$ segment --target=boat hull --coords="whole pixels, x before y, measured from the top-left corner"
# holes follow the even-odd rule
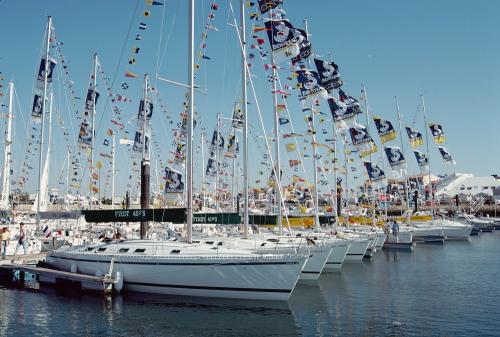
[[[352,240],[348,250],[344,261],[347,263],[350,263],[361,262],[370,244],[370,240],[366,239],[364,240]]]
[[[345,260],[347,252],[350,246],[350,244],[346,239],[346,243],[340,244],[333,246],[332,251],[327,261],[323,270],[325,272],[333,272],[340,271]]]

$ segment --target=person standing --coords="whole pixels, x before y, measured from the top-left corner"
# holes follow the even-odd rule
[[[8,244],[10,240],[10,233],[7,228],[8,227],[3,227],[1,232],[0,235],[0,243],[1,259],[5,259],[7,248]]]
[[[27,247],[26,234],[24,228],[24,223],[22,222],[20,222],[20,228],[19,233],[18,242],[15,249],[14,255],[16,255],[19,247],[22,246],[24,250],[24,254],[27,254]]]

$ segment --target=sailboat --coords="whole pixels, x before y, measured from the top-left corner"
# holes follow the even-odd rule
[[[145,240],[148,224],[141,222],[141,240],[122,240],[79,247],[63,248],[47,255],[46,261],[52,268],[92,275],[110,275],[116,279],[115,288],[118,292],[122,290],[174,295],[266,300],[288,300],[296,284],[307,257],[299,254],[259,254],[241,249],[231,249],[223,247],[192,243],[193,200],[193,141],[192,137],[194,105],[194,14],[195,0],[189,0],[189,71],[188,82],[189,92],[187,124],[187,154],[186,159],[187,171],[187,209],[186,236],[184,242],[180,241]],[[142,142],[141,187],[141,207],[149,207],[149,157],[144,138]],[[148,104],[148,93],[147,76],[145,76],[144,96],[142,106],[145,111]],[[147,119],[144,116],[142,130],[145,138]],[[139,107],[139,115],[146,116],[146,112]]]

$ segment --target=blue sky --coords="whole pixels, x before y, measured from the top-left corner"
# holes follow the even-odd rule
[[[457,162],[457,166],[446,168],[440,158],[435,145],[430,142],[432,173],[471,172],[477,175],[499,174],[500,158],[492,148],[498,142],[497,129],[500,122],[498,93],[500,89],[499,2],[483,0],[474,1],[428,0],[416,2],[355,0],[351,1],[289,1],[283,6],[291,22],[301,28],[303,19],[307,17],[314,51],[325,58],[331,55],[340,68],[346,91],[354,97],[359,97],[362,83],[366,84],[370,111],[396,123],[394,97],[398,96],[402,113],[407,121],[417,120],[415,126],[423,132],[422,115],[416,113],[420,93],[425,97],[429,121],[442,123],[447,138],[446,145]],[[122,105],[124,120],[129,120],[136,113],[142,86],[141,76],[146,72],[154,76],[161,33],[162,37],[159,75],[185,83],[187,76],[187,41],[186,0],[164,0],[166,6],[147,7],[152,13],[151,17],[143,18],[144,0],[108,1],[25,1],[3,0],[0,4],[0,70],[5,80],[14,79],[22,110],[28,122],[33,94],[32,87],[35,71],[39,61],[46,15],[52,16],[59,41],[63,42],[62,50],[67,60],[77,96],[84,96],[88,82],[93,52],[97,52],[108,77],[116,76],[113,91],[132,97],[132,103]],[[210,30],[205,54],[212,59],[201,61],[197,81],[209,94],[195,97],[201,124],[211,136],[218,111],[228,117],[239,92],[240,54],[234,29],[226,23],[232,21],[228,1],[218,1],[220,6],[212,23],[219,31]],[[178,120],[182,109],[183,89],[162,83],[156,85],[175,123],[171,124],[158,109],[153,116],[154,132],[161,147],[161,157],[171,159],[172,128]],[[262,109],[267,132],[272,133],[272,98],[262,65],[257,58],[253,65],[259,103]],[[124,149],[120,148],[117,153],[117,192],[122,194],[127,188],[131,160]],[[105,130],[111,127],[112,110],[102,100],[97,109],[98,119],[103,121],[96,138],[100,145],[106,139]],[[26,131],[19,115],[15,121],[14,167],[22,158]],[[80,123],[64,102],[62,86],[55,84],[56,101],[67,127],[72,123],[76,126]],[[54,177],[50,184],[55,186],[62,170],[65,153],[63,141],[54,143]],[[197,1],[196,46],[200,44],[200,35],[212,1]],[[294,91],[288,102],[297,132],[306,130],[298,100]],[[266,179],[259,175],[261,157],[253,141],[251,145],[251,181]],[[254,134],[263,135],[256,115],[254,98],[249,94],[251,104],[249,112]],[[128,67],[130,48],[141,44],[136,65]],[[146,22],[149,26],[138,44],[133,40],[140,22]],[[412,154],[406,151],[410,173],[418,172]],[[196,180],[201,174],[201,154],[196,153]],[[140,75],[138,79],[126,79],[122,76],[128,69]],[[287,167],[287,159],[299,159],[284,153],[282,157],[283,166]],[[130,85],[125,93],[120,88],[122,81]],[[289,74],[286,69],[279,71],[282,80]],[[134,120],[127,128],[133,134],[135,127]],[[321,110],[329,114],[324,103]],[[96,152],[107,150],[101,145]],[[84,101],[78,101],[80,112]],[[312,167],[308,159],[305,167]],[[236,9],[239,2],[232,2]],[[258,10],[254,6],[249,12]]]

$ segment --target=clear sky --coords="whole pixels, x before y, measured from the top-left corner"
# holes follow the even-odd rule
[[[417,120],[415,126],[423,133],[422,115],[416,113],[420,94],[424,94],[429,121],[442,123],[446,137],[446,145],[458,164],[447,169],[440,158],[435,145],[430,142],[432,173],[471,172],[478,176],[500,173],[500,157],[497,150],[500,107],[498,96],[500,89],[500,22],[498,18],[500,2],[492,0],[465,1],[459,0],[385,1],[285,0],[284,8],[290,21],[299,27],[303,26],[302,20],[307,17],[314,51],[324,57],[332,56],[340,68],[346,91],[354,97],[359,97],[362,83],[366,84],[370,111],[396,123],[394,97],[398,96],[402,113],[407,121]],[[160,75],[182,83],[187,81],[187,0],[164,0],[165,6],[146,6],[144,0],[74,1],[0,0],[0,76],[15,82],[24,120],[28,123],[33,96],[32,84],[39,61],[47,14],[52,16],[58,40],[65,43],[60,47],[67,60],[71,79],[75,82],[76,96],[83,97],[88,84],[92,53],[97,52],[108,78],[116,77],[112,91],[132,98],[132,103],[122,105],[124,121],[133,120],[127,128],[132,135],[135,131],[135,115],[142,88],[142,76],[146,72],[154,76],[158,63]],[[234,28],[226,24],[233,21],[228,0],[218,0],[219,7],[212,22],[218,31],[210,29],[205,54],[212,59],[201,61],[197,81],[209,94],[195,96],[202,125],[211,137],[218,111],[229,117],[240,86],[240,54]],[[157,109],[153,117],[153,129],[165,161],[171,158],[172,129],[180,118],[184,89],[163,83],[155,83],[173,119],[173,124]],[[257,58],[252,62],[259,103],[265,116],[266,132],[272,133],[272,98],[261,61]],[[74,111],[66,103],[62,83],[55,81],[56,106],[63,116],[64,124],[72,133],[71,143],[75,144],[79,122]],[[20,110],[16,111],[13,159],[16,171],[24,157],[26,132]],[[117,151],[117,192],[123,193],[129,180],[130,158],[122,145]],[[55,160],[52,167],[51,185],[57,187],[65,156],[65,145],[61,131],[54,131],[60,140],[53,144]],[[98,103],[97,111],[100,128],[97,132],[97,141],[100,145],[106,139],[105,130],[112,127],[113,110],[103,100]],[[197,47],[212,1],[196,1],[196,43]],[[305,125],[295,91],[288,102],[297,132],[304,132]],[[261,156],[251,142],[251,182],[259,179]],[[255,100],[249,92],[251,122],[256,136],[263,134],[256,116]],[[134,45],[141,48],[134,65],[127,65]],[[418,172],[413,155],[406,151],[410,173]],[[195,154],[197,177],[201,174],[201,156],[199,151]],[[128,79],[123,76],[126,70],[139,74],[137,79]],[[299,158],[283,154],[283,166],[288,167],[287,160]],[[137,30],[141,21],[149,25],[146,31]],[[283,81],[290,73],[284,68],[279,74]],[[144,8],[151,11],[151,17],[143,17]],[[120,88],[124,81],[130,86],[125,92]],[[133,40],[137,32],[143,35],[141,41]],[[268,48],[267,36],[258,33],[265,41],[264,47]],[[84,100],[78,100],[80,114]],[[323,103],[321,111],[330,114]],[[108,150],[101,145],[96,152]],[[237,9],[239,1],[233,1],[233,6]]]

